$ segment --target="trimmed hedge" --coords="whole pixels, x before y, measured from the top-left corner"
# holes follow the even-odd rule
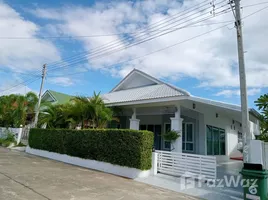
[[[154,136],[152,132],[146,131],[138,131],[126,129],[90,129],[86,130],[46,129],[31,129],[29,137],[29,145],[31,148],[49,151],[87,159],[96,160],[129,167],[143,170],[147,170],[151,168],[152,150]]]

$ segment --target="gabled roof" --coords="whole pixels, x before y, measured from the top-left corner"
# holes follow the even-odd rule
[[[42,98],[46,95],[50,95],[50,97],[54,100],[55,100],[54,102],[58,104],[64,104],[70,101],[73,96],[66,94],[58,92],[52,90],[48,90],[43,94]]]
[[[157,79],[139,70],[135,69],[129,73],[115,88],[113,88],[111,92],[101,96],[106,104],[137,101],[143,100],[156,99],[171,97],[186,96],[191,96],[188,92],[184,90],[171,85]]]
[[[135,76],[136,75],[137,75],[142,78],[144,78],[142,79],[147,81],[139,86],[143,86],[145,85],[149,86],[147,85],[163,84],[163,82],[139,70],[135,69],[134,69],[112,89],[111,92],[114,92],[122,89],[122,86],[128,82],[132,80],[130,79]]]

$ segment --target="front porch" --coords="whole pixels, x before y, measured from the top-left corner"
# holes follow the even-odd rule
[[[138,130],[148,130],[154,132],[155,136],[154,141],[154,148],[157,150],[162,150],[183,153],[188,153],[204,155],[212,155],[217,157],[217,160],[228,160],[230,156],[240,154],[237,149],[237,145],[239,141],[240,124],[239,120],[240,116],[240,112],[198,102],[186,100],[181,100],[179,101],[172,101],[157,103],[152,103],[122,106],[122,113],[120,117],[120,124],[117,125],[117,128],[128,128]],[[171,144],[171,143],[163,139],[162,134],[170,130],[174,130],[179,132],[181,137]]]
[[[128,128],[138,130],[146,130],[151,131],[155,134],[154,141],[154,148],[157,150],[163,150],[175,152],[179,152],[199,154],[205,155],[205,145],[206,145],[204,125],[204,115],[195,111],[186,108],[181,106],[170,106],[165,106],[142,107],[128,108],[124,108],[123,114],[120,118],[120,128]],[[174,130],[180,132],[180,136],[175,142],[171,144],[170,142],[164,140],[163,134],[170,130]]]

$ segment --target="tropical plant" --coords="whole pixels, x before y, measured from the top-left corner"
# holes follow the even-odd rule
[[[106,127],[107,123],[108,122],[113,120],[113,112],[111,108],[106,107],[103,101],[100,96],[100,93],[96,94],[95,91],[92,98],[90,98],[90,107],[91,111],[90,113],[93,126],[93,128],[102,128]]]
[[[256,105],[261,112],[261,115],[259,121],[260,119],[260,125],[262,134],[268,134],[268,94],[263,94],[265,95],[261,95],[255,102]]]
[[[177,140],[180,136],[179,132],[172,130],[169,131],[163,134],[164,140],[171,142],[173,142]]]
[[[107,123],[112,120],[116,120],[118,118],[113,117],[113,110],[105,106],[104,102],[101,98],[99,92],[97,95],[94,91],[94,94],[92,98],[88,98],[83,96],[79,96],[72,98],[70,102],[65,104],[59,105],[53,105],[51,104],[44,107],[41,111],[39,117],[38,127],[43,127],[41,126],[45,124],[47,128],[74,128],[80,125],[82,129],[89,128],[102,128],[106,127]]]
[[[15,138],[13,134],[8,130],[6,130],[5,135],[4,137],[0,138],[0,146],[2,146],[6,147],[10,145],[11,143],[15,143]]]
[[[13,94],[6,96],[1,96],[0,99],[0,126],[8,127],[12,126],[13,127],[20,127],[20,125],[25,125],[26,123],[30,123],[33,121],[34,115],[35,106],[37,103],[38,99],[36,95],[32,92],[30,92],[25,95],[26,96]]]
[[[44,125],[48,128],[68,128],[68,122],[66,119],[66,110],[67,106],[65,105],[60,105],[58,104],[54,105],[50,103],[47,103],[42,106],[44,107],[40,109],[40,111],[38,123],[38,127],[42,127]]]

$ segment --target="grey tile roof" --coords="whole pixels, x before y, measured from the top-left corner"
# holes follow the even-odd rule
[[[102,95],[102,97],[105,103],[109,104],[110,103],[115,103],[128,102],[142,100],[156,99],[159,98],[171,97],[188,95],[183,91],[179,90],[179,89],[174,87],[167,84],[156,84],[158,85],[154,85],[142,87],[123,90],[112,92]]]

